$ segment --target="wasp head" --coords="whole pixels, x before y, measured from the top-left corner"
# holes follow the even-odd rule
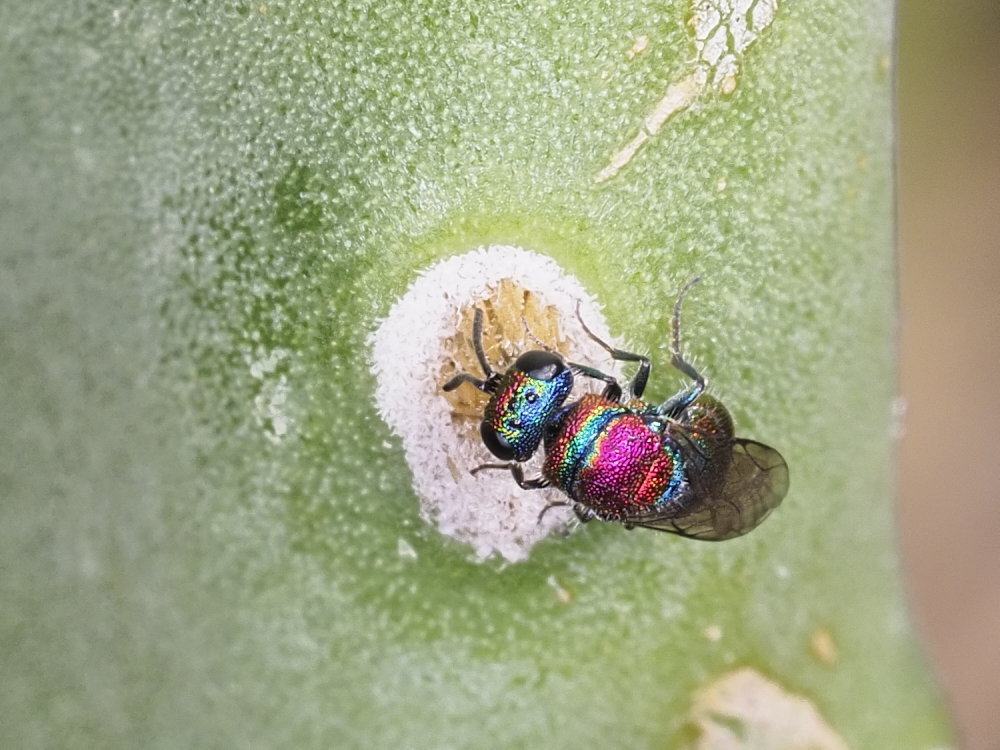
[[[485,409],[481,429],[483,442],[493,455],[502,460],[525,461],[534,453],[542,441],[545,426],[569,395],[573,385],[573,374],[564,360],[553,352],[535,350],[523,353],[499,380]]]

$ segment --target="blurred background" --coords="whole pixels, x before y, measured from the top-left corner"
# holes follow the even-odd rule
[[[953,709],[961,746],[969,750],[1000,749],[1000,383],[997,376],[1000,363],[1000,0],[899,0],[898,80],[899,140],[899,228],[901,289],[901,382],[907,405],[899,468],[901,540],[913,614],[932,664]]]
[[[899,455],[900,537],[913,615],[930,661],[950,703],[965,750],[1000,750],[1000,376],[1000,0],[898,0],[899,238],[901,333],[901,386],[908,407]]]

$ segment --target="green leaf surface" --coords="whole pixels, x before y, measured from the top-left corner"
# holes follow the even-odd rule
[[[947,730],[903,612],[891,523],[895,313],[892,246],[891,3],[783,1],[753,43],[739,52],[731,87],[707,85],[658,128],[642,124],[671,86],[704,64],[689,2],[273,2],[37,2],[0,7],[0,263],[0,407],[9,424],[0,437],[3,687],[0,697],[0,745],[7,747],[688,747],[692,697],[720,676],[748,666],[810,702],[851,748],[932,748],[947,743]],[[685,309],[686,347],[733,412],[740,433],[777,446],[791,466],[791,493],[771,519],[747,537],[714,546],[600,523],[538,546],[524,564],[483,563],[423,522],[398,440],[376,414],[366,338],[420,270],[441,258],[491,243],[513,244],[553,257],[599,298],[614,332],[652,354],[654,398],[670,396],[668,323],[676,289],[696,273],[705,279]],[[650,138],[612,178],[596,180],[617,151],[645,131]]]

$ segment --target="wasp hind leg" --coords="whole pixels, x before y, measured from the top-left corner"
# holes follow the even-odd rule
[[[596,510],[581,503],[574,503],[573,510],[577,517],[581,523],[586,523],[593,520],[599,520],[604,522],[621,524],[627,529],[631,530],[635,526],[627,520],[627,516],[622,512],[609,510],[604,511]]]

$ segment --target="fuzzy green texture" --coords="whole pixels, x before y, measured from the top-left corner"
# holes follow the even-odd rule
[[[903,613],[891,521],[894,298],[891,172],[891,2],[789,1],[745,56],[733,95],[710,94],[670,120],[616,178],[596,185],[593,178],[692,59],[687,3],[628,0],[527,3],[411,2],[37,2],[0,7],[0,260],[0,409],[8,426],[0,435],[0,645],[4,654],[0,747],[679,747],[692,692],[730,669],[749,664],[812,701],[852,748],[928,748],[947,742],[947,730]],[[775,445],[791,466],[791,493],[775,515],[750,536],[718,546],[598,524],[537,547],[526,564],[481,564],[422,522],[399,444],[375,414],[365,338],[419,270],[440,257],[498,241],[552,255],[600,298],[614,331],[654,358],[653,398],[673,392],[667,336],[673,294],[694,273],[704,276],[685,309],[686,348],[733,410],[739,433]],[[833,634],[840,657],[825,665],[808,648],[819,627]],[[640,33],[652,43],[633,59],[627,53]],[[556,597],[549,576],[573,594],[568,605]],[[397,553],[401,538],[415,549],[416,560]]]

